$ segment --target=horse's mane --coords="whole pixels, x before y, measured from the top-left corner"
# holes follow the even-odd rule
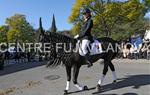
[[[65,43],[75,43],[75,39],[72,37],[62,34],[58,32],[51,32],[49,33],[50,41],[51,41],[55,43],[62,43],[60,42]]]
[[[72,38],[72,37],[59,33],[54,32],[50,32],[49,34],[49,38],[48,36],[50,43],[53,43],[53,45],[57,43],[65,43],[66,45],[71,43],[71,44],[75,46],[76,42],[76,39]],[[63,51],[65,50],[61,50],[56,52],[55,51],[55,56],[56,54],[55,58],[54,58],[50,61],[48,62],[47,67],[55,67],[61,64],[62,61],[65,65],[66,61],[68,61],[70,57],[72,54],[72,52],[68,52],[70,53]],[[74,48],[73,46],[72,48]]]

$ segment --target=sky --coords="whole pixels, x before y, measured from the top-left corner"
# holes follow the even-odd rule
[[[71,11],[72,7],[75,2],[75,0],[0,0],[0,25],[4,25],[5,23],[5,19],[12,16],[17,13],[26,15],[26,18],[29,23],[35,28],[38,28],[39,26],[39,18],[42,17],[43,26],[46,30],[50,28],[51,26],[53,13],[55,16],[56,24],[57,28],[59,31],[63,30],[67,30],[71,29],[72,25],[73,24],[68,23],[68,18],[71,13]]]
[[[42,17],[42,20],[44,29],[48,30],[51,26],[53,13],[55,16],[57,29],[60,31],[63,30],[68,30],[72,28],[72,24],[69,24],[67,20],[71,13],[72,6],[74,5],[75,1],[76,0],[0,0],[0,26],[5,24],[5,19],[12,16],[17,13],[26,15],[26,18],[27,20],[35,29],[39,27],[39,18]],[[145,16],[150,18],[150,13],[149,13]]]

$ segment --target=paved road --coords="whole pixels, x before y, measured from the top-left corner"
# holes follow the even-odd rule
[[[65,67],[58,67],[54,69],[46,69],[44,65],[40,63],[34,63],[29,63],[19,64],[21,65],[16,64],[6,67],[4,71],[0,71],[0,95],[63,95],[63,91],[65,87],[66,79]],[[94,95],[150,95],[150,60],[124,60],[118,59],[120,60],[114,60],[113,62],[116,68],[117,74],[119,79],[117,84],[113,85],[111,84],[112,82],[112,76],[110,70],[109,73],[108,73],[104,83],[102,92]],[[93,67],[89,68],[85,66],[82,67],[80,73],[79,78],[79,82],[82,84],[86,85],[91,89],[88,91],[79,92],[72,84],[70,91],[71,93],[70,95],[93,95],[91,94],[95,92],[95,89],[93,89],[96,85],[100,75],[101,75],[103,67],[103,65],[101,64],[96,63]]]

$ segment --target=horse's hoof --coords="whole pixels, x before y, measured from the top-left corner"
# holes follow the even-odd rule
[[[101,86],[98,84],[96,87],[96,91],[99,92],[101,91]]]
[[[67,95],[68,94],[68,90],[64,90],[64,95]]]
[[[85,86],[84,85],[83,90],[89,90],[87,86]]]

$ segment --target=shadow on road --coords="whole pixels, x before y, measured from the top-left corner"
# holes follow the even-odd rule
[[[120,89],[121,88],[128,87],[132,87],[134,89],[139,89],[141,86],[148,85],[150,84],[150,75],[129,75],[131,76],[127,76],[127,78],[118,79],[118,82],[116,84],[112,84],[104,85],[103,87],[104,91],[103,89],[102,92],[109,91],[109,89],[107,91],[107,88],[111,88],[110,90]]]
[[[108,84],[103,86],[101,92],[96,92],[92,94],[101,95],[103,94],[97,94],[100,93],[105,92],[113,90],[115,90],[127,87],[132,87],[134,89],[138,89],[143,86],[148,85],[150,84],[150,75],[132,75],[128,76],[126,78],[118,79],[118,82],[115,84]],[[138,95],[134,93],[135,94],[131,93],[127,93],[122,95]]]
[[[97,87],[93,87],[91,88],[87,89],[89,90],[82,90],[84,91],[81,90],[72,92],[68,92],[68,94],[78,93],[81,92],[86,91],[93,90]]]
[[[135,93],[123,93],[125,94],[121,94],[124,95],[139,95]],[[119,94],[95,94],[98,95],[121,95]]]
[[[28,63],[20,63],[19,65],[19,63],[11,65],[5,67],[4,70],[0,70],[0,76],[9,74],[14,73],[20,71],[21,71],[32,68],[44,65],[45,62],[32,62]]]
[[[121,95],[119,94],[102,94],[103,92],[112,91],[110,90],[115,90],[127,87],[132,87],[134,89],[138,89],[143,86],[148,85],[150,85],[150,75],[132,75],[128,76],[125,78],[121,78],[117,80],[119,81],[115,84],[111,83],[113,84],[109,84],[102,86],[102,90],[99,92],[95,92],[91,94],[100,95]],[[135,93],[124,93],[126,94],[121,94],[124,95],[139,95]],[[74,92],[70,92],[69,94],[77,93],[82,92],[84,91],[76,91]],[[89,88],[89,90],[95,90],[95,87],[91,87],[93,88]]]

